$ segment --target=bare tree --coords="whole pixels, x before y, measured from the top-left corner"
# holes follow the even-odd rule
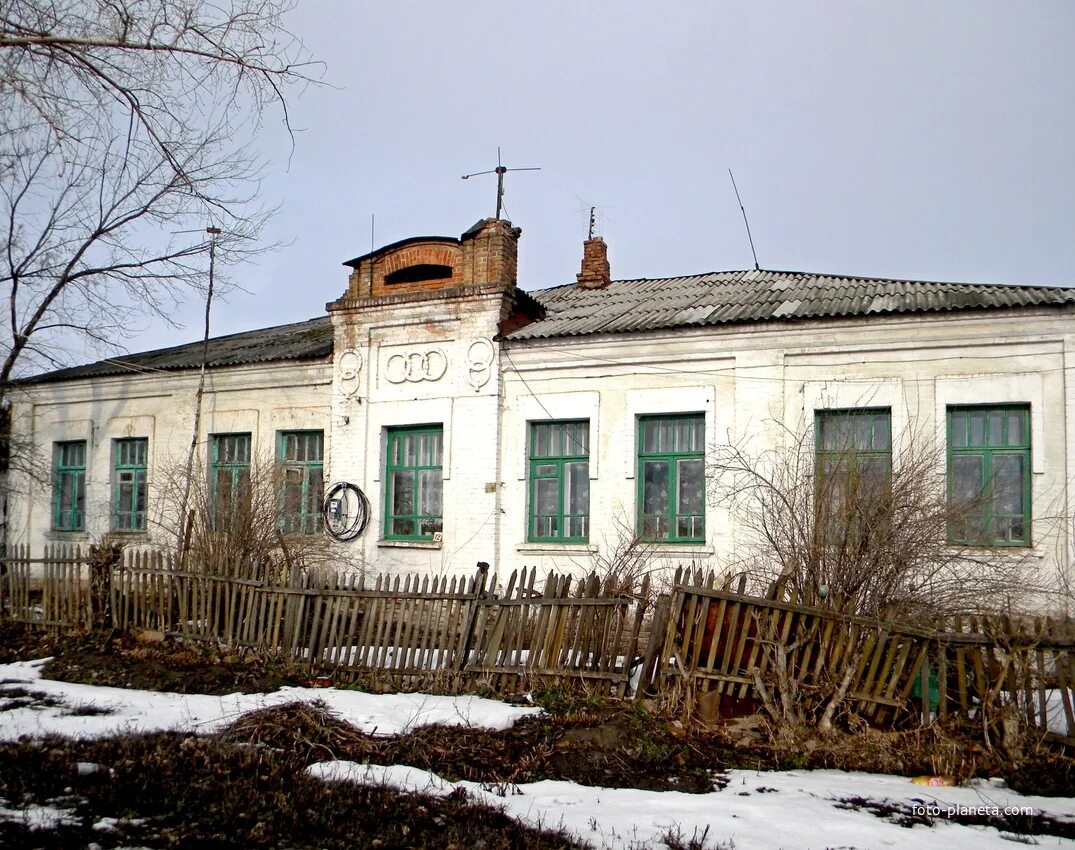
[[[367,568],[362,555],[334,545],[322,532],[319,491],[301,524],[294,519],[299,506],[286,487],[284,472],[271,455],[252,456],[248,466],[222,476],[211,476],[202,459],[196,458],[191,475],[185,458],[166,461],[159,465],[152,514],[147,518],[152,538],[166,548],[181,540],[178,555],[186,570],[231,576],[240,574],[268,581],[293,581],[300,573],[315,583],[334,573],[361,575]]]
[[[739,530],[741,565],[762,584],[779,580],[804,604],[836,606],[848,613],[874,617],[920,619],[967,611],[980,612],[1010,605],[1013,592],[1027,587],[1018,550],[999,551],[952,541],[949,533],[981,512],[981,496],[951,500],[946,489],[944,450],[924,428],[894,436],[890,451],[871,453],[837,442],[818,449],[813,432],[784,428],[782,447],[754,453],[737,444],[718,445],[710,452],[708,480],[712,482],[711,501],[728,508]]]
[[[0,355],[0,404],[7,400],[13,376],[30,367],[65,365],[70,341],[115,350],[146,312],[171,322],[177,301],[204,284],[205,227],[213,223],[225,232],[217,241],[218,261],[227,265],[255,248],[267,211],[256,202],[263,166],[251,144],[273,106],[287,123],[287,91],[310,80],[303,47],[281,24],[289,4],[272,0],[239,0],[222,6],[203,0],[0,0],[0,223],[5,241],[0,280],[4,284],[6,341]],[[201,235],[168,235],[186,229]]]
[[[816,619],[800,620],[790,634],[754,633],[767,659],[767,678],[754,669],[755,689],[778,729],[816,727],[826,733],[851,705],[850,690],[860,674],[870,644],[867,636],[878,630],[932,625],[949,614],[1006,610],[1019,592],[1033,591],[1026,559],[1015,552],[955,543],[952,532],[969,527],[981,516],[985,492],[951,499],[945,483],[945,452],[923,427],[891,436],[886,415],[874,423],[852,416],[842,418],[834,429],[819,428],[816,437],[810,430],[783,428],[781,448],[754,453],[740,445],[718,445],[710,453],[708,479],[713,482],[712,501],[729,509],[740,539],[739,567],[755,578],[755,584],[801,605],[834,609],[854,618],[838,628],[844,648],[837,664],[817,671],[797,662],[804,650],[822,640]]]

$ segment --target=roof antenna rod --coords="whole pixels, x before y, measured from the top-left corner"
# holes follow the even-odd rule
[[[760,267],[758,261],[756,252],[752,238],[747,215],[738,191],[731,169],[728,170],[735,193],[741,209],[754,261],[754,269],[760,271]]]
[[[532,167],[508,168],[502,165],[500,146],[498,146],[498,164],[495,169],[462,175],[461,179],[466,180],[471,177],[497,173],[498,181],[495,219],[500,220],[503,207],[504,187],[504,175],[510,171],[532,171],[541,170],[541,167]]]

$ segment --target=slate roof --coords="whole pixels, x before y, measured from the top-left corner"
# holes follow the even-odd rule
[[[507,334],[509,339],[528,339],[719,325],[731,323],[826,317],[841,317],[1039,306],[1062,306],[1075,304],[1075,289],[1055,287],[909,281],[778,271],[750,270],[709,273],[684,277],[614,281],[604,289],[585,289],[573,284],[529,293],[546,308],[546,318]]]
[[[325,360],[331,356],[333,349],[333,329],[328,315],[303,322],[244,332],[209,339],[208,365],[214,367],[285,361]],[[21,383],[30,384],[114,375],[201,368],[203,341],[195,342],[152,351],[120,356],[86,365],[67,368],[24,379]]]
[[[507,339],[520,340],[779,320],[1050,306],[1061,308],[1075,305],[1075,288],[874,279],[795,272],[749,270],[722,272],[671,278],[614,281],[604,289],[588,290],[573,284],[527,293],[546,309],[546,317],[507,334]],[[328,316],[306,321],[210,339],[208,365],[215,367],[286,361],[324,361],[333,352],[333,330]],[[67,368],[24,379],[19,383],[32,384],[132,373],[194,369],[201,365],[202,342],[196,342]]]

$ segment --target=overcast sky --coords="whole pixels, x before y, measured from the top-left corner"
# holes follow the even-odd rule
[[[578,269],[589,204],[598,205],[614,278],[656,277],[752,267],[753,261],[727,171],[732,168],[746,207],[762,268],[937,280],[1073,285],[1075,277],[1075,1],[722,2],[417,2],[303,0],[290,25],[325,67],[326,87],[308,90],[290,104],[299,132],[292,157],[277,127],[268,127],[263,144],[272,158],[265,199],[282,204],[273,234],[292,243],[233,275],[249,293],[235,293],[214,312],[214,335],[315,317],[346,288],[344,261],[370,250],[370,218],[375,214],[377,246],[413,235],[457,235],[495,210],[495,176],[460,181],[460,174],[494,168],[499,144],[507,166],[540,166],[542,171],[507,175],[506,216],[521,228],[519,284],[527,290],[571,282]],[[132,351],[198,338],[198,305],[191,305],[185,331],[154,327],[129,344]]]

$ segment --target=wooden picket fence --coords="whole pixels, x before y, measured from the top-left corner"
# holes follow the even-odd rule
[[[762,699],[758,688],[777,685],[782,677],[803,691],[816,687],[831,692],[847,674],[848,708],[875,726],[911,725],[957,714],[999,730],[1005,711],[1014,710],[1028,725],[1075,745],[1075,681],[1071,650],[1075,649],[1075,625],[1070,621],[1000,617],[959,618],[925,629],[800,605],[778,585],[765,597],[747,595],[743,579],[734,590],[729,578],[718,588],[714,573],[678,569],[672,594],[658,602],[658,619],[666,620],[663,645],[647,654],[642,669],[643,686],[659,692],[675,686],[692,702],[705,693],[720,713],[743,713],[757,708]]]
[[[81,546],[55,543],[45,545],[43,558],[32,558],[28,544],[14,544],[0,561],[0,603],[3,607],[2,615],[14,621],[54,627],[67,626],[89,628],[93,620],[88,567]]]
[[[55,543],[34,559],[25,545],[14,545],[0,561],[0,617],[44,626],[85,628],[106,623],[121,630],[142,629],[234,646],[281,651],[320,674],[343,680],[363,677],[394,687],[456,688],[477,682],[502,691],[517,690],[536,677],[583,683],[597,693],[621,695],[645,692],[696,701],[702,696],[723,715],[757,709],[760,685],[771,687],[781,670],[801,688],[832,688],[846,671],[849,709],[872,724],[891,728],[959,714],[999,736],[1010,713],[1067,744],[1075,745],[1075,623],[1044,618],[957,617],[925,629],[801,605],[777,586],[765,598],[699,571],[677,570],[672,590],[652,604],[649,578],[628,589],[593,575],[581,578],[549,573],[540,579],[535,567],[512,572],[501,581],[483,564],[472,576],[326,575],[280,568],[269,573],[254,564],[181,564],[159,551],[129,550],[104,574],[94,565],[95,585],[91,591],[90,551]]]
[[[277,650],[338,676],[364,675],[404,686],[415,686],[438,678],[481,679],[499,690],[517,689],[534,676],[585,681],[597,692],[626,694],[647,604],[648,580],[637,596],[620,593],[611,581],[600,581],[595,575],[582,579],[549,573],[539,587],[536,567],[510,573],[503,591],[485,566],[471,576],[330,575],[320,579],[298,570],[267,576],[252,565],[203,564],[196,570],[179,568],[172,557],[156,552],[128,551],[122,564],[113,570],[111,606],[116,627],[156,630],[182,637]]]

